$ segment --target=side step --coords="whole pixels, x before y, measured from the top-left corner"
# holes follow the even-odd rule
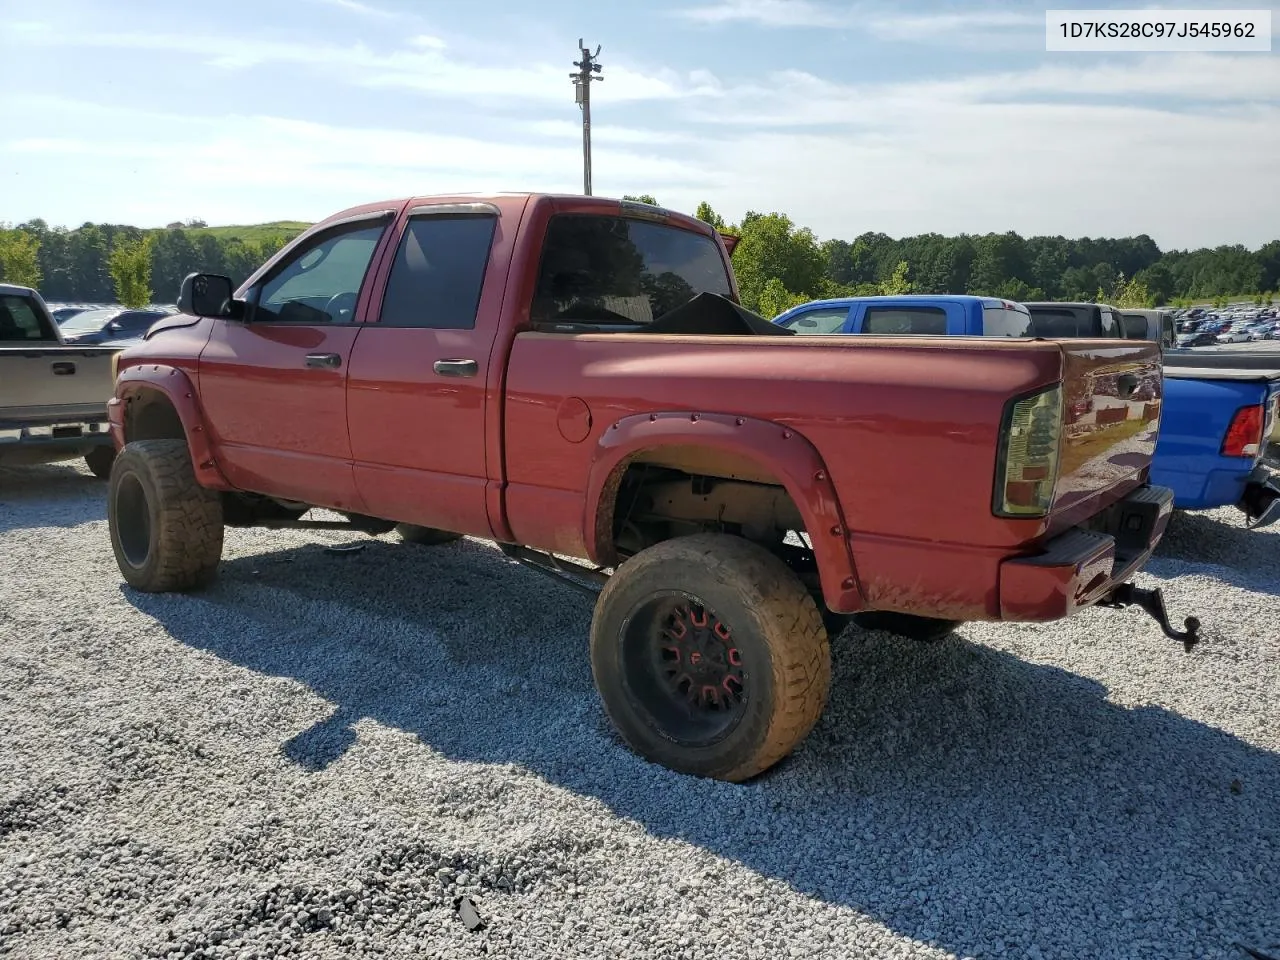
[[[603,572],[603,568],[590,567],[583,564],[564,560],[554,555],[521,546],[500,543],[499,548],[505,555],[521,564],[572,586],[593,596],[598,595],[609,578],[609,574]]]

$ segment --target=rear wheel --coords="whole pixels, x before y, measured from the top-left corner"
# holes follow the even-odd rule
[[[100,479],[108,479],[117,454],[114,446],[104,445],[92,449],[84,457],[87,466],[94,476]]]
[[[108,489],[108,521],[113,550],[123,577],[133,588],[147,592],[185,591],[207,585],[215,577],[222,551],[224,526],[220,495],[196,482],[185,440],[139,440],[126,445],[113,464]]]
[[[853,622],[863,629],[883,631],[921,642],[936,642],[954,632],[964,621],[937,619],[886,611],[874,611],[852,615]]]
[[[606,712],[625,741],[641,756],[677,771],[729,781],[744,781],[777,763],[807,736],[825,707],[831,676],[829,642],[818,608],[798,577],[777,557],[747,540],[720,534],[701,534],[659,543],[624,562],[607,582],[594,611],[591,633],[592,672]]]
[[[461,539],[463,535],[433,528],[404,523],[396,524],[395,530],[404,541],[421,545],[442,545]]]

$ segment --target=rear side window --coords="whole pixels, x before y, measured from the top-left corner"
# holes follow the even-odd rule
[[[537,285],[531,308],[531,320],[536,323],[574,322],[631,327],[646,325],[702,293],[731,296],[729,276],[718,245],[712,237],[672,226],[640,220],[596,215],[560,214],[552,217],[547,229]]]
[[[827,335],[840,332],[848,318],[849,308],[835,308],[817,309],[799,314],[790,318],[781,325],[795,331],[796,335]]]
[[[496,226],[496,218],[488,215],[426,215],[410,220],[400,243],[388,281],[379,322],[386,326],[446,329],[471,329],[475,327],[480,297]]]
[[[872,307],[867,310],[862,327],[863,333],[887,335],[946,335],[946,311],[936,307]]]
[[[1121,321],[1125,339],[1142,340],[1147,339],[1147,320],[1145,316],[1138,314],[1121,314]]]
[[[1032,325],[1030,313],[1006,307],[984,306],[982,335],[989,337],[1028,337],[1033,335],[1031,331]]]
[[[1060,307],[1032,307],[1033,328],[1035,336],[1051,339],[1091,337],[1098,335],[1093,331],[1092,310],[1084,308]]]
[[[0,342],[48,341],[53,342],[57,339],[46,333],[45,327],[33,303],[26,298],[12,295],[0,296]]]

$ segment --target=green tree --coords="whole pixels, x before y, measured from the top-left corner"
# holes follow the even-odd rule
[[[775,277],[768,280],[758,298],[756,311],[760,316],[771,319],[793,307],[809,301],[810,297],[793,293],[786,288],[780,279]]]
[[[749,212],[744,218],[740,240],[734,252],[734,261],[741,301],[747,308],[763,314],[761,298],[770,279],[778,279],[786,291],[812,299],[812,293],[821,288],[825,279],[825,261],[813,232],[806,228],[796,228],[790,218],[780,213],[762,215]]]
[[[646,194],[639,195],[625,195],[621,198],[626,201],[630,201],[643,203],[654,206],[659,206],[658,202],[652,195]]]
[[[36,237],[22,229],[8,229],[0,228],[0,280],[10,284],[37,288],[41,286],[42,276],[39,259],[40,243]]]
[[[722,217],[704,200],[698,206],[694,214],[695,218],[707,223],[717,230],[724,230],[726,227],[726,223]]]
[[[151,256],[153,239],[150,234],[134,240],[119,240],[113,245],[109,258],[109,271],[113,280],[116,299],[124,306],[137,308],[146,306],[154,300],[151,284]]]
[[[1122,308],[1146,308],[1154,305],[1154,300],[1146,284],[1136,277],[1126,281],[1122,273],[1108,300],[1112,305]]]
[[[909,266],[906,261],[899,261],[888,279],[879,284],[879,294],[888,296],[908,294],[912,292],[912,285],[908,279]]]

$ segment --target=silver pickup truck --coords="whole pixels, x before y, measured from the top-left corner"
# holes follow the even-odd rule
[[[114,358],[120,346],[91,347],[66,344],[42,296],[29,287],[0,284],[0,466],[29,465],[84,457],[95,477],[106,478],[116,453],[107,428],[107,403],[114,390]]]

